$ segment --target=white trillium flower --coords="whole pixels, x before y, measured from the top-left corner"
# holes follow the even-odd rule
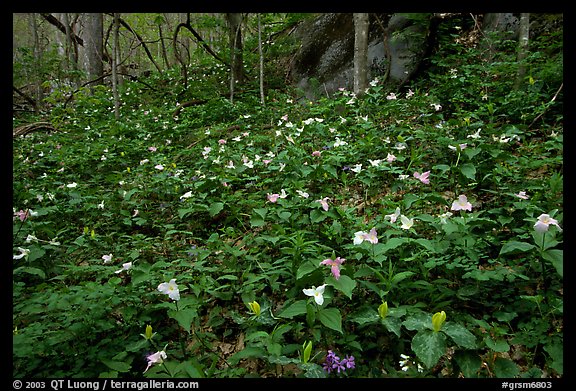
[[[319,305],[322,305],[324,301],[323,295],[325,288],[327,284],[324,284],[318,287],[313,286],[311,289],[303,289],[303,293],[307,295],[308,296],[314,297],[315,302]]]
[[[178,286],[175,281],[176,281],[176,279],[172,279],[168,282],[160,283],[157,289],[161,292],[168,295],[171,299],[176,301],[180,300],[180,295]]]
[[[413,226],[414,222],[414,219],[411,219],[403,215],[400,216],[400,217],[402,224],[400,228],[408,230],[409,229]]]

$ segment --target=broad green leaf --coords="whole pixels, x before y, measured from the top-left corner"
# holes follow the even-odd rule
[[[557,249],[549,249],[551,250],[546,250],[543,254],[543,258],[552,264],[556,270],[560,277],[563,277],[563,250]]]
[[[389,315],[384,318],[381,323],[385,326],[387,330],[393,333],[398,337],[402,336],[401,335],[401,330],[402,322],[400,318],[394,317],[393,317]]]
[[[431,252],[436,252],[437,250],[435,246],[434,247],[434,242],[430,240],[422,238],[419,238],[412,241],[422,246]]]
[[[235,353],[227,359],[227,362],[232,365],[236,365],[240,360],[253,357],[257,358],[261,358],[266,356],[266,352],[262,348],[258,347],[252,347],[248,346],[242,350]]]
[[[460,170],[464,176],[468,178],[468,179],[475,180],[476,169],[474,165],[471,163],[465,163],[460,166]]]
[[[348,317],[348,320],[357,323],[361,325],[377,322],[380,318],[377,311],[371,308],[365,308],[365,309]]]
[[[312,363],[301,363],[297,365],[301,369],[305,371],[304,376],[307,378],[325,378],[327,377],[327,373],[324,369],[323,367],[318,364]]]
[[[293,303],[286,308],[281,311],[277,316],[279,317],[288,318],[293,318],[293,317],[298,315],[305,314],[306,312],[307,301],[305,300],[301,300]]]
[[[178,214],[180,219],[182,219],[188,215],[189,214],[196,212],[198,210],[194,207],[190,208],[188,208],[178,209]]]
[[[131,367],[131,365],[127,363],[119,361],[110,360],[102,358],[99,360],[109,368],[118,372],[126,372],[130,371]]]
[[[45,255],[46,251],[41,247],[37,246],[33,246],[30,248],[30,252],[28,256],[28,262],[33,262],[38,259]]]
[[[394,284],[396,284],[405,279],[410,277],[416,273],[409,271],[405,271],[396,274],[393,276],[391,282]]]
[[[524,252],[532,250],[535,246],[529,243],[516,241],[509,241],[503,245],[500,251],[500,255],[503,255],[509,253]]]
[[[501,357],[497,357],[494,363],[494,373],[497,378],[513,378],[517,376],[520,372],[519,368],[513,361]]]
[[[474,335],[467,329],[463,326],[459,324],[451,322],[448,322],[443,325],[442,330],[445,334],[449,336],[458,346],[463,347],[469,349],[476,349],[476,339]]]
[[[265,217],[269,209],[265,208],[257,208],[252,211],[254,212],[251,217],[250,222],[251,226],[254,227],[260,227],[264,225],[265,223]]]
[[[478,378],[478,372],[482,365],[482,361],[478,353],[471,351],[464,351],[460,350],[455,352],[454,359],[458,365],[462,373],[465,378]]]
[[[323,325],[338,332],[342,333],[342,319],[341,314],[339,310],[335,308],[326,308],[324,309],[320,309],[318,313],[318,318]]]
[[[317,209],[313,209],[310,213],[310,218],[312,223],[317,223],[322,221],[326,219],[327,217],[323,210]]]
[[[494,351],[499,353],[508,352],[510,348],[509,344],[504,340],[502,339],[493,340],[491,337],[488,336],[484,338],[487,347]]]
[[[288,211],[279,211],[277,214],[280,219],[286,222],[288,222],[290,217],[291,217],[292,213]]]
[[[319,266],[310,261],[306,261],[301,264],[297,271],[296,279],[298,280],[304,276],[309,274],[315,271]]]
[[[24,267],[19,267],[14,270],[12,274],[26,273],[38,276],[43,279],[47,278],[46,277],[45,272],[42,270],[38,268],[31,267],[27,267],[23,266]]]
[[[420,197],[414,194],[410,193],[409,193],[404,196],[404,207],[405,209],[409,209],[413,203],[420,200]]]
[[[563,346],[560,342],[555,342],[544,345],[544,349],[550,356],[552,363],[548,365],[559,373],[559,375],[563,376],[563,363],[564,353]]]
[[[333,276],[327,277],[327,283],[332,286],[336,289],[342,292],[350,299],[352,298],[352,292],[357,285],[356,281],[352,279],[346,275],[341,275],[337,281]]]
[[[270,335],[266,332],[261,330],[259,331],[252,332],[246,335],[245,340],[245,341],[249,341],[256,340],[256,341],[266,339],[270,337]]]
[[[180,311],[173,310],[169,310],[168,315],[170,318],[175,319],[178,323],[186,332],[190,333],[190,328],[193,321],[198,315],[196,309],[195,309],[178,310]]]
[[[410,239],[405,237],[403,237],[396,238],[391,238],[384,243],[383,242],[381,247],[380,245],[378,249],[379,250],[383,253],[389,250],[390,250],[394,249],[407,242],[411,240]]]
[[[335,167],[331,165],[327,165],[327,164],[322,166],[323,169],[330,174],[331,174],[332,177],[337,178],[338,178],[338,175]]]
[[[403,321],[403,325],[409,330],[418,330],[418,331],[426,329],[430,329],[432,326],[431,319],[431,315],[427,313],[422,312],[418,312],[410,315],[407,319]]]
[[[429,368],[433,367],[446,352],[446,338],[444,334],[440,332],[436,332],[429,330],[422,330],[417,332],[412,341],[411,345],[412,349],[418,358]]]
[[[216,203],[212,203],[208,209],[208,211],[211,217],[213,217],[220,213],[224,207],[224,204],[221,202],[214,202]]]
[[[195,364],[190,361],[184,361],[177,366],[177,372],[182,372],[182,370],[187,373],[190,378],[203,378],[206,376],[200,364],[198,363]]]

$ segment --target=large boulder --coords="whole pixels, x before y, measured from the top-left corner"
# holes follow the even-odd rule
[[[290,71],[291,80],[308,99],[315,99],[323,95],[329,95],[341,88],[353,90],[354,28],[353,15],[349,13],[326,13],[304,23],[295,32],[297,38],[301,41],[301,45],[294,58]],[[368,47],[368,62],[370,66],[368,80],[376,78],[384,79],[387,86],[392,90],[404,84],[415,72],[426,51],[430,19],[423,14],[418,17],[400,14],[370,14],[369,42]]]

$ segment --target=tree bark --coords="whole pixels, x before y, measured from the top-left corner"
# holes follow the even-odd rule
[[[364,93],[368,85],[368,41],[369,19],[369,13],[353,13],[355,36],[354,49],[354,93],[358,96],[362,96]]]
[[[34,81],[34,90],[35,100],[37,103],[34,107],[34,109],[37,114],[40,108],[39,105],[43,98],[41,83],[38,79],[40,74],[40,68],[41,54],[40,41],[38,33],[38,26],[35,13],[31,13],[29,16],[30,29],[31,29],[33,40],[32,47],[33,45],[33,56],[34,62],[32,67],[33,71],[33,75],[29,78]]]
[[[529,48],[529,35],[530,13],[520,13],[519,36],[519,41],[517,59],[518,65],[518,69],[514,86],[515,91],[520,88],[523,82],[526,75],[526,67],[525,60],[528,54]]]
[[[261,27],[261,16],[259,12],[258,17],[258,45],[260,61],[260,90],[261,102],[262,106],[265,106],[264,82],[264,63],[262,46]]]
[[[90,79],[97,79],[103,75],[104,68],[103,65],[103,13],[87,13],[84,15],[85,23],[85,33],[86,65],[86,69]],[[97,84],[102,84],[102,81],[94,83]]]
[[[112,83],[113,87],[114,107],[115,119],[118,120],[120,119],[120,112],[119,110],[120,104],[118,92],[118,77],[117,66],[119,62],[120,53],[119,40],[119,20],[120,16],[117,12],[112,15],[114,16],[113,33],[113,42],[112,65]]]
[[[234,88],[236,83],[242,83],[245,79],[243,63],[243,48],[241,26],[243,17],[241,13],[226,13],[226,18],[228,26],[230,51],[230,69],[231,73],[230,88],[230,100],[233,101]]]

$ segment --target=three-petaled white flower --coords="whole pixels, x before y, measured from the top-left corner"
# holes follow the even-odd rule
[[[451,210],[457,211],[460,210],[464,210],[471,211],[472,209],[472,204],[468,201],[466,196],[464,195],[460,195],[458,199],[458,200],[453,201],[451,208]]]
[[[400,217],[402,224],[400,228],[408,230],[409,229],[413,226],[414,222],[414,219],[411,219],[403,215],[400,216]]]
[[[322,305],[324,301],[323,295],[325,288],[327,284],[324,284],[318,287],[313,286],[312,288],[308,289],[303,289],[303,293],[307,295],[308,296],[314,297],[315,302],[319,305]]]
[[[180,295],[178,286],[175,281],[177,280],[173,278],[168,282],[160,283],[157,289],[161,292],[168,295],[171,299],[176,301],[180,300]]]
[[[562,229],[559,225],[558,220],[554,219],[547,214],[541,214],[538,218],[538,219],[534,226],[534,229],[539,232],[544,232],[548,231],[549,227],[549,225],[554,225],[560,230],[558,231],[562,231]]]

